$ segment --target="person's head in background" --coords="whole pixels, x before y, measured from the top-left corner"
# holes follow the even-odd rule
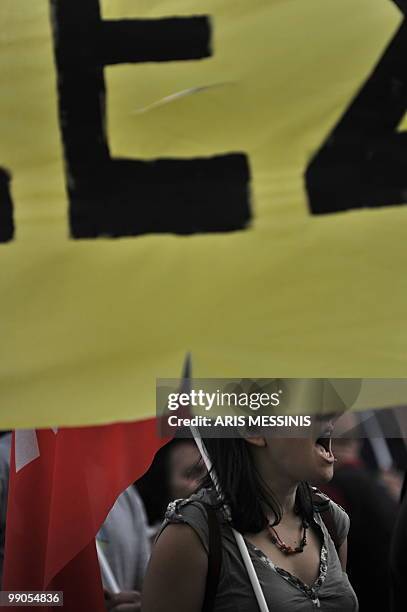
[[[175,438],[158,451],[150,468],[146,473],[136,484],[144,503],[150,526],[162,521],[168,504],[175,499],[187,498],[200,487],[201,482],[206,473],[206,470],[195,442],[191,439],[185,438]]]
[[[359,468],[368,471],[378,479],[393,499],[397,502],[399,501],[404,475],[395,465],[390,465],[386,468],[370,464],[366,462],[363,451],[370,447],[372,450],[372,441],[368,438],[363,439],[363,427],[360,426],[360,421],[358,415],[352,412],[348,412],[342,415],[336,426],[336,436],[333,440],[333,450],[337,460],[336,469],[339,473],[342,468]],[[388,451],[387,441],[383,439],[383,443]]]
[[[335,457],[337,461],[337,468],[350,463],[355,463],[360,461],[360,455],[362,444],[359,434],[358,429],[359,422],[357,416],[351,412],[347,412],[342,414],[336,425],[336,429],[335,436],[333,440],[333,448]]]
[[[199,488],[202,480],[206,473],[206,469],[202,460],[198,449],[196,445],[192,440],[184,439],[179,439],[170,447],[168,459],[168,488],[171,499],[187,498]]]

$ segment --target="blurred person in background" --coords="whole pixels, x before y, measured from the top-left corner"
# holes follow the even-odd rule
[[[407,569],[407,473],[406,473],[401,494],[399,515],[394,529],[391,547],[390,567],[391,583],[391,612],[405,612],[407,609],[407,591],[406,587]]]
[[[120,591],[119,593],[114,593],[110,590],[110,586],[101,564],[101,575],[104,588],[106,608],[115,612],[138,612],[141,608],[141,592],[143,581],[150,555],[150,544],[145,511],[142,501],[134,485],[130,485],[117,499],[96,537],[98,545],[106,559]]]
[[[337,460],[334,476],[330,483],[320,488],[344,508],[351,518],[351,523],[348,538],[348,560],[347,569],[349,577],[358,597],[361,612],[369,612],[376,609],[382,612],[388,612],[390,604],[390,586],[389,561],[391,537],[398,510],[398,506],[394,493],[387,488],[380,473],[367,468],[361,457],[362,442],[358,429],[358,421],[353,413],[345,413],[340,420],[341,429],[346,432],[346,437],[333,439],[333,451]]]
[[[172,500],[187,498],[199,488],[202,478],[206,475],[206,470],[195,442],[191,439],[178,437],[172,440],[158,451],[150,468],[142,478],[137,481],[137,487],[143,500],[150,526],[150,536],[153,541],[163,519],[168,505]]]

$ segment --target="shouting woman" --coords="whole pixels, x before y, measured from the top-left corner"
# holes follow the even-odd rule
[[[304,612],[319,608],[323,612],[352,612],[358,609],[357,599],[346,575],[346,541],[349,528],[349,519],[345,511],[309,484],[327,483],[332,477],[334,460],[331,448],[332,421],[321,419],[316,422],[315,435],[305,438],[279,438],[258,436],[205,440],[205,446],[222,492],[221,501],[208,477],[199,491],[186,500],[177,500],[169,505],[164,524],[157,539],[145,581],[142,608],[143,612],[210,612],[255,612],[259,609],[249,577],[233,534],[232,527],[243,535],[270,612]],[[220,543],[220,558],[213,559],[217,538]],[[215,515],[218,529],[214,529],[210,516]],[[222,510],[224,502],[229,507],[229,515]]]

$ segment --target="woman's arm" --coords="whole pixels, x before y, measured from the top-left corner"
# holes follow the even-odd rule
[[[198,536],[192,528],[185,524],[169,524],[161,534],[154,547],[144,582],[142,596],[142,612],[167,612],[173,610],[179,612],[201,612],[204,597],[208,562],[208,556]]]
[[[345,538],[345,539],[338,549],[338,555],[343,571],[346,572],[347,558],[347,538]]]

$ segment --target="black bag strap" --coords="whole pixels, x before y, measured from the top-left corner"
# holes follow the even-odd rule
[[[338,551],[341,543],[339,542],[338,537],[337,531],[332,512],[329,508],[320,512],[321,517],[335,546]]]
[[[320,515],[334,544],[336,549],[338,550],[341,544],[339,541],[336,524],[334,520],[333,514],[331,508],[331,501],[329,497],[328,497],[316,488],[312,486],[311,491],[311,495],[314,505],[314,507]]]
[[[214,507],[207,503],[201,502],[205,507],[207,513],[209,537],[208,548],[208,568],[206,580],[204,600],[202,608],[202,612],[210,612],[214,609],[214,605],[219,582],[222,559],[222,550],[220,526]]]

